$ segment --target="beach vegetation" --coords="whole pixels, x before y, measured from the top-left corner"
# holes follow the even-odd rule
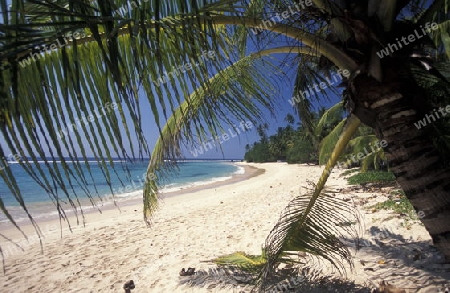
[[[308,131],[308,128],[301,124],[295,129],[292,122],[285,127],[279,127],[276,133],[270,136],[267,135],[267,125],[260,125],[258,132],[260,136],[260,140],[247,147],[244,159],[248,162],[263,163],[268,162],[285,161],[289,163],[325,164],[329,158],[343,129],[345,123],[343,102],[340,102],[328,109],[321,108],[318,113],[314,114],[315,118],[313,125],[312,131]],[[384,141],[380,142],[371,128],[362,124],[357,132],[347,146],[338,163],[338,167],[344,168],[353,167],[359,167],[362,172],[372,170],[387,169],[387,164],[384,152]]]
[[[265,141],[264,137],[261,137],[259,142],[253,143],[245,153],[244,158],[247,162],[263,163],[266,162],[286,161],[289,163],[310,163],[312,164],[317,163],[317,152],[312,143],[305,134],[304,130],[300,127],[296,130],[291,126],[289,125],[285,127],[279,127],[276,134],[269,136]]]
[[[363,124],[358,129],[351,141],[348,144],[344,153],[342,154],[337,166],[341,168],[359,167],[362,172],[370,170],[387,169],[387,162],[384,154],[385,142],[378,140],[373,129]],[[316,127],[317,130],[322,130],[323,124],[327,123],[330,115],[337,117],[333,119],[339,119],[339,123],[335,124],[335,127],[328,130],[327,135],[321,139],[318,152],[319,164],[325,164],[329,158],[342,131],[345,124],[346,118],[342,118],[342,115],[345,111],[343,106],[343,102],[339,102],[324,112],[319,121]]]
[[[393,190],[387,200],[376,204],[367,208],[374,213],[383,210],[393,211],[397,218],[401,219],[400,225],[405,228],[409,230],[411,229],[413,223],[417,223],[422,224],[419,220],[423,216],[423,212],[417,212],[407,198],[402,190]]]
[[[406,216],[414,220],[418,219],[417,213],[416,212],[411,204],[404,194],[398,197],[393,197],[383,202],[378,203],[370,207],[367,207],[370,209],[374,212],[381,210],[391,210],[397,214],[400,215]]]
[[[349,184],[354,185],[362,185],[370,183],[394,183],[396,179],[393,173],[392,172],[384,171],[370,171],[366,172],[361,172],[357,174],[353,175],[347,179]]]
[[[286,127],[279,127],[274,135],[268,136],[266,130],[258,132],[261,140],[249,146],[245,154],[244,159],[248,162],[264,163],[265,162],[274,162],[281,160],[291,164],[296,163],[319,164],[318,153],[323,147],[319,142],[330,134],[328,133],[333,130],[342,120],[343,111],[334,111],[331,115],[329,110],[321,108],[318,113],[314,114],[315,119],[313,132],[308,131],[307,127],[301,124],[296,128],[294,126],[295,118],[289,114],[284,121],[291,121]]]

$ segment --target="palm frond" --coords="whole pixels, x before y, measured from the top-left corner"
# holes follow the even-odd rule
[[[374,144],[374,142],[378,141],[378,138],[373,134],[369,135],[364,135],[358,136],[349,141],[348,145],[355,153],[364,152],[365,148],[370,145]]]
[[[267,108],[271,108],[270,98],[274,91],[266,77],[261,75],[262,69],[268,66],[261,57],[265,55],[263,51],[243,58],[227,68],[219,72],[206,83],[194,91],[173,113],[162,130],[161,134],[155,145],[147,172],[148,178],[164,167],[164,160],[182,157],[181,144],[190,145],[195,148],[199,147],[211,137],[217,137],[222,135],[223,129],[220,125],[222,121],[234,128],[236,121],[251,121],[255,125],[263,119],[262,113],[258,106],[263,106]],[[144,213],[147,223],[157,206],[158,179],[154,178],[146,183],[144,190]],[[239,84],[240,89],[236,90],[236,84]],[[244,98],[238,93],[245,93]],[[241,78],[245,72],[246,78]]]
[[[252,28],[263,25],[263,19],[255,19],[240,1],[203,1],[201,5],[191,1],[170,1],[162,5],[158,0],[151,0],[133,4],[128,1],[93,1],[88,3],[83,0],[52,2],[37,0],[32,2],[13,0],[11,6],[5,0],[1,3],[5,25],[0,27],[0,60],[6,67],[0,74],[0,128],[9,149],[22,155],[21,165],[49,194],[56,206],[61,217],[65,219],[65,212],[60,203],[61,195],[56,193],[58,188],[78,215],[84,216],[77,195],[72,199],[70,194],[76,185],[82,185],[92,202],[94,194],[90,194],[86,186],[92,182],[93,173],[83,174],[81,168],[85,165],[89,170],[88,153],[90,149],[111,190],[112,177],[117,176],[113,159],[145,158],[150,152],[142,130],[142,105],[148,107],[160,135],[163,130],[163,123],[169,119],[169,113],[174,112],[191,90],[202,86],[205,92],[211,91],[210,77],[237,61],[232,49],[238,48],[242,58],[248,34],[241,30],[235,47],[231,47],[228,26]],[[351,70],[358,68],[356,63],[343,52],[300,25],[281,23],[267,30],[294,39],[296,47],[302,48],[301,43],[312,52],[325,55],[339,66]],[[235,104],[226,108],[236,117],[249,117],[238,112],[243,112],[258,117],[258,111],[244,109],[245,104]],[[243,91],[239,83],[228,85],[228,96],[243,97],[252,90]],[[208,128],[198,128],[201,137],[217,128],[217,118],[210,118]],[[5,173],[13,194],[21,202],[20,189],[12,188],[15,178]],[[266,17],[261,2],[257,2],[249,9]],[[109,104],[118,106],[97,118],[97,112]],[[76,163],[74,169],[68,168],[65,153]],[[38,165],[38,160],[43,160],[50,177]],[[185,71],[174,70],[181,65],[191,65]],[[50,157],[45,156],[43,149],[49,149]],[[215,58],[208,58],[210,51],[215,53]],[[58,160],[62,161],[61,166],[51,163]],[[79,122],[92,118],[89,123]],[[66,135],[60,131],[71,132]],[[207,110],[203,114],[214,112]],[[262,77],[258,72],[255,76]]]
[[[314,201],[314,205],[308,212],[305,218],[305,214],[311,201],[312,193],[299,196],[290,202],[280,217],[279,221],[270,233],[266,240],[265,250],[267,255],[267,262],[261,274],[261,281],[259,284],[263,290],[268,289],[266,285],[272,283],[273,277],[278,269],[281,263],[286,263],[288,258],[293,264],[302,260],[295,260],[296,252],[304,252],[318,258],[329,262],[342,273],[346,270],[341,262],[345,260],[351,265],[351,254],[347,247],[348,246],[339,239],[342,236],[358,241],[358,229],[352,225],[358,225],[359,221],[359,217],[355,209],[343,201],[336,198],[325,191],[322,191],[319,197]],[[349,226],[344,223],[354,223]],[[338,210],[343,211],[338,213]]]
[[[328,161],[341,134],[344,128],[347,119],[343,119],[326,137],[322,139],[320,143],[319,150],[319,164],[324,164]]]
[[[442,52],[446,55],[447,60],[450,60],[450,20],[446,20],[439,23],[435,23],[435,24],[437,28],[430,33],[430,36],[434,44],[438,49],[437,52],[441,51]]]
[[[315,140],[315,116],[311,108],[313,101],[328,97],[328,93],[324,90],[317,91],[317,89],[314,89],[314,84],[316,87],[320,84],[329,84],[326,78],[318,72],[316,67],[311,66],[308,59],[301,61],[298,66],[294,87],[293,97],[291,101],[303,125],[309,133]],[[332,88],[332,93],[337,94],[336,89]],[[316,140],[314,143],[319,144]]]
[[[264,249],[261,255],[249,255],[243,252],[236,252],[229,255],[222,256],[217,258],[212,261],[220,266],[229,267],[237,267],[239,270],[251,273],[258,273],[267,262],[267,258],[265,254]]]
[[[315,128],[315,135],[319,135],[328,124],[336,120],[337,119],[341,119],[344,110],[343,101],[340,102],[331,107],[323,113],[318,122]]]
[[[282,53],[291,53],[310,54],[310,51],[301,47],[279,47],[256,52],[241,59],[218,73],[202,86],[192,92],[173,113],[164,126],[152,152],[151,159],[147,172],[147,178],[151,178],[147,183],[144,189],[144,211],[145,219],[149,223],[151,216],[157,207],[158,195],[158,185],[162,182],[153,176],[157,173],[162,174],[164,167],[169,167],[165,160],[180,158],[182,145],[187,145],[195,149],[208,142],[210,137],[217,137],[222,135],[223,131],[222,122],[234,128],[236,121],[251,121],[255,126],[264,120],[259,106],[273,110],[272,95],[276,91],[271,86],[270,78],[260,74],[272,65],[264,60],[269,54]],[[272,72],[279,69],[272,68]],[[224,120],[219,117],[226,117]],[[239,86],[239,90],[234,89]],[[220,145],[215,146],[220,149]]]
[[[363,158],[361,162],[361,172],[366,172],[368,171],[370,167],[372,167],[376,170],[378,170],[380,164],[379,164],[381,160],[386,161],[386,156],[385,158],[384,150],[380,148],[376,151],[372,152],[368,155]]]
[[[439,23],[441,17],[444,16],[442,20],[446,20],[448,16],[446,18],[445,16],[449,11],[450,4],[449,0],[434,0],[428,8],[418,15],[417,16],[417,23],[424,25],[425,23],[430,22],[434,22],[438,21]]]
[[[380,159],[385,159],[384,150],[375,143],[379,141],[377,137],[373,134],[369,135],[361,135],[354,138],[349,142],[348,147],[351,148],[351,153],[357,155],[360,153],[364,154],[364,156],[360,162],[361,168],[361,172],[366,172],[371,167],[377,170],[378,164]]]
[[[324,187],[333,167],[344,150],[346,145],[360,125],[359,119],[352,115],[347,119],[347,123],[325,168],[314,190],[309,194],[300,196],[291,201],[281,216],[278,222],[267,238],[264,249],[268,259],[267,264],[261,273],[257,286],[265,290],[270,279],[278,267],[280,259],[284,257],[286,252],[299,251],[304,251],[328,261],[335,267],[342,272],[343,268],[341,261],[345,259],[351,266],[351,256],[345,244],[340,241],[339,237],[343,231],[357,237],[356,230],[349,226],[340,226],[339,223],[348,222],[349,218],[354,219],[358,218],[356,211],[349,206],[343,207],[344,213],[338,213],[332,211],[342,208],[343,203],[323,191]]]

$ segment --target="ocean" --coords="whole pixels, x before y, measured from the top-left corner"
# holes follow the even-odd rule
[[[95,161],[90,161],[90,174],[86,165],[81,165],[80,170],[84,175],[88,183],[87,190],[92,195],[92,201],[101,208],[109,205],[113,205],[114,201],[118,202],[135,198],[142,198],[142,194],[145,176],[149,161],[120,162],[115,160],[116,167],[114,172],[112,168],[107,168],[111,175],[111,189],[106,182],[102,169]],[[164,193],[176,191],[190,187],[208,184],[214,182],[227,180],[235,174],[243,174],[243,168],[228,161],[214,161],[184,161],[178,162],[179,171],[163,179],[160,191]],[[14,174],[26,204],[35,219],[57,216],[56,208],[46,191],[25,172],[19,164],[12,163],[9,167]],[[26,215],[5,185],[0,184],[0,195],[5,205],[14,218],[20,222],[26,219]],[[73,179],[69,193],[76,203],[75,195],[78,197],[84,212],[95,208],[80,184]],[[67,195],[59,190],[58,195],[66,211],[70,211],[71,207],[66,199]],[[49,170],[42,161],[39,165],[43,173],[49,174]],[[8,221],[4,215],[0,213],[0,223]],[[71,170],[75,173],[75,164],[69,163]],[[130,174],[122,168],[121,163],[128,168]],[[61,169],[61,162],[54,162]]]

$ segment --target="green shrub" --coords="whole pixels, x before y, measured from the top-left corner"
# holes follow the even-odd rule
[[[411,216],[415,215],[415,211],[413,207],[409,201],[405,196],[403,196],[397,199],[389,199],[386,201],[378,203],[370,207],[371,208],[375,210],[391,210],[398,214],[405,214]]]
[[[365,172],[356,174],[348,178],[348,183],[352,185],[371,183],[388,182],[390,182],[395,181],[395,177],[393,173],[389,172],[381,171],[372,171],[368,172]]]
[[[314,147],[311,142],[303,139],[297,139],[292,147],[287,150],[286,160],[289,164],[304,163],[317,163],[317,153]]]
[[[410,230],[412,223],[409,221],[414,220],[418,220],[419,217],[409,200],[406,197],[402,190],[396,190],[391,193],[391,198],[383,202],[381,202],[369,207],[370,210],[371,208],[373,213],[380,210],[391,210],[395,213],[402,216],[402,218],[405,222],[401,224]]]

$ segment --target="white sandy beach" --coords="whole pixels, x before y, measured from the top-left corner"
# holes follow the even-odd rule
[[[248,165],[266,170],[263,174],[241,181],[206,189],[200,189],[166,198],[155,215],[152,227],[148,228],[143,221],[142,204],[136,203],[121,206],[121,211],[114,209],[86,215],[86,227],[74,225],[71,233],[63,222],[62,236],[58,221],[39,224],[45,235],[43,254],[37,241],[23,242],[16,231],[2,230],[4,235],[21,242],[24,252],[11,249],[11,244],[2,239],[1,244],[5,254],[6,275],[0,275],[1,292],[124,292],[122,284],[132,279],[137,287],[131,293],[152,292],[249,292],[250,287],[246,288],[208,282],[193,287],[179,284],[188,277],[179,277],[180,268],[195,267],[197,271],[213,268],[213,264],[205,262],[221,255],[239,251],[259,255],[265,238],[273,227],[284,207],[306,184],[306,180],[317,181],[322,168],[317,166],[289,165],[282,163]],[[431,245],[431,239],[421,224],[405,225],[389,211],[373,212],[363,208],[388,199],[386,190],[370,190],[365,192],[342,192],[339,197],[351,199],[359,206],[364,220],[364,247],[354,255],[355,271],[347,273],[347,278],[359,284],[367,284],[374,287],[384,280],[408,293],[436,293],[450,280],[450,265],[443,265],[439,253]],[[349,189],[344,178],[339,177],[339,170],[332,173],[328,186],[337,189]],[[25,227],[28,233],[32,233],[30,227]]]

